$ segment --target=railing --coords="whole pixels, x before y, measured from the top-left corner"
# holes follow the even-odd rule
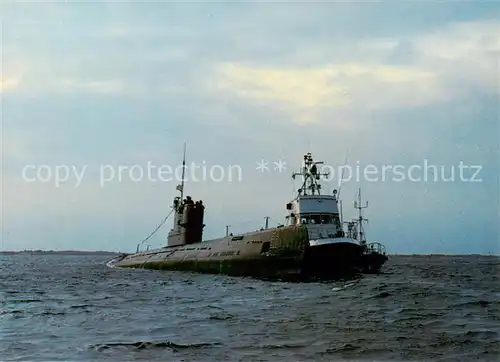
[[[386,251],[386,250],[385,246],[380,243],[376,242],[372,243],[369,243],[367,246],[367,251],[370,252],[374,252],[385,255]]]

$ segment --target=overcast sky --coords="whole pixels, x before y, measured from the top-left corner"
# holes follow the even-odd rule
[[[134,251],[137,243],[149,234],[169,211],[178,182],[167,174],[181,162],[183,145],[187,141],[187,162],[205,166],[206,176],[198,169],[194,181],[188,169],[186,192],[206,204],[205,238],[224,236],[226,224],[234,233],[262,227],[265,216],[271,216],[271,226],[284,221],[285,207],[300,182],[292,183],[291,173],[298,170],[304,153],[309,152],[335,170],[344,163],[361,170],[358,181],[355,174],[340,187],[345,219],[356,216],[352,204],[359,186],[369,203],[367,238],[385,243],[390,253],[500,253],[499,225],[500,7],[494,2],[285,3],[183,3],[67,2],[6,4],[2,11],[2,250],[17,250],[26,248]],[[154,247],[163,245],[172,220],[149,242]],[[324,189],[329,193],[338,186],[338,171]],[[259,160],[267,160],[269,169],[256,170]],[[274,162],[286,162],[280,173]],[[64,179],[56,185],[55,170]],[[369,165],[370,174],[363,175],[363,169]],[[427,181],[422,167],[428,165]]]

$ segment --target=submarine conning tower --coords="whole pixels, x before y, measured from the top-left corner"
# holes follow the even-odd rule
[[[169,247],[197,243],[202,241],[204,224],[203,225],[205,207],[201,200],[194,202],[190,196],[185,196],[187,197],[181,201],[181,197],[175,197],[173,202],[174,216],[174,224],[168,235],[168,240],[167,244]]]

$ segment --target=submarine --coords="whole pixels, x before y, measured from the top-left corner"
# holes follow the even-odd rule
[[[336,189],[332,194],[322,194],[321,177],[329,175],[318,171],[318,166],[324,162],[314,160],[310,152],[303,156],[301,172],[293,174],[291,177],[302,176],[302,185],[296,192],[295,198],[286,204],[287,215],[285,224],[271,227],[266,226],[260,229],[235,235],[226,232],[226,236],[208,240],[203,240],[205,205],[202,200],[194,201],[191,196],[184,197],[184,177],[177,189],[181,194],[175,197],[172,204],[173,226],[167,237],[167,245],[160,248],[139,252],[139,245],[136,253],[122,255],[109,261],[108,266],[119,267],[182,271],[273,279],[309,280],[314,279],[333,279],[348,275],[358,274],[367,269],[367,247],[351,234],[346,236],[339,210],[339,202]]]

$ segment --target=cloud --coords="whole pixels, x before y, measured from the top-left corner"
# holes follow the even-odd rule
[[[212,89],[235,95],[242,100],[276,107],[290,115],[292,120],[302,123],[318,121],[323,110],[391,109],[413,108],[442,103],[468,97],[471,87],[490,93],[498,93],[499,83],[500,27],[496,21],[481,21],[450,24],[430,34],[420,34],[408,39],[376,38],[354,42],[354,55],[362,55],[372,61],[358,60],[342,63],[317,63],[302,67],[249,65],[244,63],[222,63],[217,66],[215,80],[210,83]],[[333,53],[335,48],[324,45],[324,49],[316,48],[315,52]],[[302,52],[311,54],[306,43]]]
[[[222,81],[219,85],[222,88],[227,88],[235,90],[242,96],[252,98],[282,101],[291,103],[304,108],[320,106],[339,105],[343,105],[346,101],[344,96],[346,91],[341,85],[331,84],[328,78],[336,71],[330,68],[303,70],[290,70],[262,68],[260,69],[231,64],[224,64],[220,66],[221,75],[226,78],[226,82]]]
[[[4,92],[7,90],[12,89],[18,86],[19,85],[19,81],[17,78],[11,77],[7,77],[9,78],[1,78],[0,81],[0,92]]]
[[[460,81],[463,88],[473,86],[489,93],[498,93],[499,77],[500,43],[500,25],[497,19],[451,24],[434,33],[422,35],[413,40],[416,61],[428,69],[432,68],[449,82],[457,86]]]
[[[303,68],[299,69],[255,68],[232,64],[219,66],[224,80],[218,84],[219,88],[233,90],[241,97],[283,102],[291,109],[301,110],[317,107],[341,108],[346,107],[357,107],[363,104],[368,108],[397,108],[421,105],[445,97],[444,93],[440,90],[433,73],[421,71],[417,69],[352,63],[353,64],[334,64],[312,69]]]

